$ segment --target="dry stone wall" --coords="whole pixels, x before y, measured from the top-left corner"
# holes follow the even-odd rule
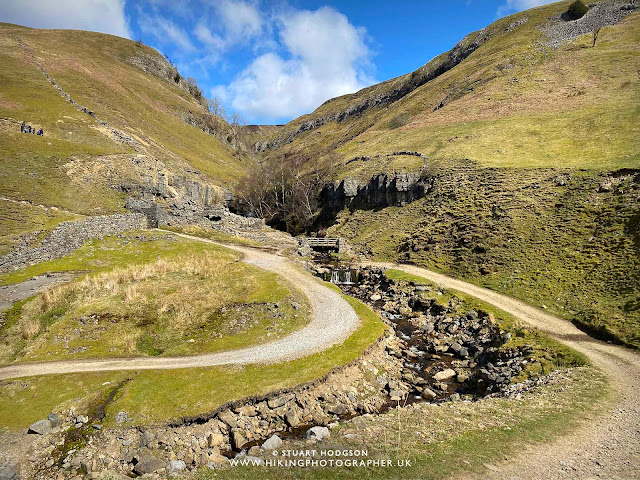
[[[110,215],[90,217],[84,220],[63,222],[37,246],[19,248],[0,258],[0,272],[14,270],[45,261],[60,258],[70,253],[81,246],[87,240],[99,238],[120,233],[125,231],[148,228],[147,217],[139,213],[128,213],[126,214]]]

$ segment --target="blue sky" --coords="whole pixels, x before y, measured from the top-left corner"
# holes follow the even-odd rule
[[[501,16],[550,2],[546,0],[415,0],[400,2],[373,0],[116,0],[31,0],[24,2],[0,0],[0,20],[42,28],[76,28],[110,33],[142,41],[167,55],[184,76],[196,78],[206,96],[220,99],[228,113],[236,112],[249,123],[282,123],[314,109],[326,100],[414,70],[453,46],[464,36],[489,24]]]

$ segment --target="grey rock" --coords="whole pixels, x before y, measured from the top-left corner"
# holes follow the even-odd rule
[[[133,470],[135,474],[141,475],[154,473],[158,471],[167,467],[167,462],[147,453],[141,458],[139,462],[135,465]]]
[[[126,422],[131,419],[129,419],[127,412],[123,411],[119,411],[115,416],[115,421],[117,424],[121,424]]]
[[[82,415],[80,415],[76,417],[76,423],[84,424],[88,423],[89,419],[88,416]]]
[[[283,442],[278,435],[273,435],[267,440],[262,444],[262,448],[266,450],[272,450],[277,449],[282,446]]]
[[[4,463],[0,463],[0,480],[18,480],[21,478],[20,475],[21,469],[20,464],[16,463],[12,461],[5,461]]]
[[[144,431],[141,436],[140,443],[141,448],[142,447],[148,447],[150,443],[154,441],[155,437],[155,435],[149,431]]]
[[[51,432],[52,426],[51,422],[47,419],[43,419],[32,424],[28,429],[28,433],[32,434],[45,435]]]
[[[289,409],[285,415],[285,420],[289,426],[294,428],[298,426],[300,423],[300,418],[297,410],[292,408],[293,409]]]
[[[308,430],[305,434],[306,439],[316,440],[320,440],[330,437],[330,430],[326,427],[318,426],[314,426]]]
[[[219,419],[230,427],[233,428],[237,425],[237,419],[235,415],[229,410],[224,410],[226,411],[221,412],[218,417]]]
[[[186,469],[186,465],[184,461],[180,460],[171,460],[168,466],[168,470],[171,472],[181,472],[185,470]]]
[[[51,423],[53,427],[57,426],[59,424],[60,420],[58,414],[52,412],[51,414],[50,412],[47,418]]]
[[[286,404],[295,398],[295,395],[291,393],[291,394],[282,395],[271,399],[269,399],[267,403],[269,407],[273,409],[278,408]]]

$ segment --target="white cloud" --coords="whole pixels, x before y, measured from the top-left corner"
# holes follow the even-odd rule
[[[8,1],[0,1],[0,19],[4,22],[12,23],[39,28],[57,28],[87,30],[111,34],[131,39],[131,32],[124,10],[125,0],[34,0],[16,1],[10,0]]]
[[[247,116],[276,119],[297,116],[313,109],[330,98],[356,91],[374,82],[362,68],[368,64],[371,54],[365,42],[366,30],[352,26],[344,15],[329,7],[324,7],[314,11],[289,11],[278,18],[280,43],[288,51],[288,59],[272,52],[258,56],[230,85],[214,87],[213,94],[229,100],[233,108]]]
[[[157,15],[140,15],[138,21],[138,25],[144,33],[151,35],[162,44],[169,44],[177,47],[185,51],[193,51],[195,48],[188,35],[183,29],[167,18]]]
[[[556,2],[559,0],[506,0],[506,3],[500,6],[497,11],[497,15],[501,17],[512,13],[521,11],[547,4]]]
[[[251,3],[243,1],[224,0],[216,4],[216,8],[226,29],[229,40],[234,41],[251,38],[258,35],[262,32],[263,22],[262,18],[255,5]]]

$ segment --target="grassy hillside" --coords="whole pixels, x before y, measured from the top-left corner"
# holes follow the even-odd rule
[[[330,162],[338,166],[330,180],[352,177],[363,180],[382,172],[421,171],[433,187],[424,198],[411,204],[374,210],[342,211],[326,234],[345,236],[360,252],[374,257],[416,263],[508,293],[571,319],[583,327],[635,347],[640,347],[640,84],[640,10],[632,11],[618,23],[603,27],[594,47],[592,31],[570,39],[563,32],[580,25],[591,25],[599,9],[610,5],[608,16],[618,14],[621,1],[590,2],[591,12],[582,20],[567,23],[560,18],[573,2],[565,1],[522,12],[503,19],[463,39],[455,49],[434,59],[418,71],[325,103],[314,112],[291,122],[273,135],[267,157],[279,162],[281,158],[304,159],[310,172]],[[430,159],[391,154],[408,151],[418,152]]]
[[[161,171],[194,179],[215,185],[228,185],[244,175],[252,161],[223,141],[184,121],[189,114],[204,114],[207,110],[194,96],[175,82],[144,70],[137,65],[144,62],[173,72],[172,67],[153,49],[119,37],[88,32],[61,30],[39,30],[0,23],[0,129],[2,133],[0,160],[0,195],[15,200],[22,200],[88,215],[118,211],[123,207],[122,185],[143,185]],[[78,104],[93,112],[93,116],[79,110],[60,94],[44,75],[39,66]],[[39,229],[38,219],[23,211],[22,232]],[[45,137],[20,134],[21,121],[44,130]],[[15,220],[10,211],[3,208],[0,227]],[[101,122],[105,122],[132,140],[123,141]]]
[[[470,55],[454,67],[413,90],[409,87],[439,72],[449,60],[449,52],[442,55],[415,72],[328,102],[312,113],[291,122],[275,137],[283,144],[271,154],[293,153],[306,157],[332,159],[344,166],[345,175],[350,173],[359,163],[343,164],[357,156],[385,155],[397,150],[415,150],[436,159],[470,158],[485,166],[542,167],[568,167],[598,169],[612,169],[638,166],[640,146],[640,86],[637,75],[640,64],[640,14],[633,13],[617,25],[602,28],[596,47],[591,48],[592,35],[587,34],[557,48],[549,45],[553,37],[545,33],[554,18],[566,11],[571,2],[565,1],[523,12],[503,19],[464,39],[459,50],[463,51],[475,42],[480,44]],[[306,122],[316,122],[341,115],[345,117],[291,136]],[[402,89],[411,91],[397,100],[359,110]]]
[[[510,169],[480,168],[476,164],[459,162],[440,169],[434,180],[434,189],[423,199],[402,207],[392,207],[376,211],[343,211],[327,234],[344,236],[362,252],[377,258],[418,264],[504,292],[574,321],[579,325],[605,337],[616,339],[640,349],[640,174],[597,175],[585,170],[551,169]]]

